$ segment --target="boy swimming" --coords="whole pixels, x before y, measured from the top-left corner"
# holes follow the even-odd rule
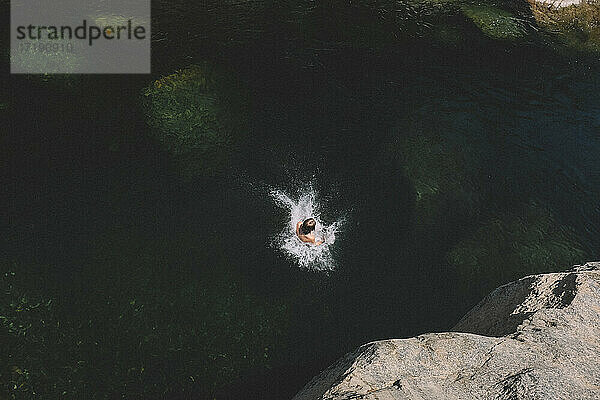
[[[298,237],[302,242],[316,244],[314,245],[318,246],[324,243],[324,240],[317,241],[314,234],[316,223],[315,218],[309,218],[303,221],[298,222],[296,226],[296,233]]]

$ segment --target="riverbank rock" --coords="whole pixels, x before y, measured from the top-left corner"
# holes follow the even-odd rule
[[[516,400],[551,399],[600,399],[600,366],[597,362],[600,350],[600,262],[579,265],[567,272],[533,275],[497,288],[462,318],[454,328],[455,332],[425,334],[413,338],[384,340],[366,344],[341,359],[313,379],[295,396],[294,400],[337,399],[399,399],[423,400],[478,399]]]
[[[569,49],[582,52],[591,52],[595,53],[600,52],[600,3],[596,0],[589,1],[575,0],[528,0],[534,17],[538,26],[549,36],[552,41]]]
[[[537,3],[546,5],[551,6],[555,8],[560,8],[567,7],[573,5],[577,5],[581,4],[585,2],[585,0],[536,0]]]

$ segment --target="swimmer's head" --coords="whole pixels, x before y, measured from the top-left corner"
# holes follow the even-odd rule
[[[302,230],[305,235],[310,233],[315,230],[316,222],[314,218],[307,218],[302,224]]]

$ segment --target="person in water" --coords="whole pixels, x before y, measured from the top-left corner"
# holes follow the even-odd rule
[[[298,237],[302,242],[316,244],[314,245],[318,246],[324,243],[324,240],[317,241],[314,234],[316,223],[315,218],[309,218],[305,220],[298,222],[296,228],[296,233]]]

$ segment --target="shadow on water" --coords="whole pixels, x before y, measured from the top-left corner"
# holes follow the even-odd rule
[[[3,318],[4,355],[0,381],[8,392],[16,381],[25,394],[34,390],[49,395],[95,393],[100,397],[289,399],[307,381],[336,358],[364,342],[449,329],[465,311],[495,286],[531,273],[561,269],[597,254],[600,212],[594,200],[600,187],[600,166],[597,159],[600,98],[595,91],[599,78],[585,67],[577,68],[533,44],[500,44],[479,36],[471,48],[456,44],[448,49],[429,37],[418,21],[395,39],[403,44],[382,49],[370,45],[391,40],[379,27],[364,37],[313,21],[305,26],[275,23],[294,5],[286,3],[265,13],[253,31],[241,11],[219,14],[217,4],[205,16],[191,11],[182,17],[183,2],[154,13],[162,29],[155,29],[155,78],[186,65],[206,61],[223,64],[244,83],[251,99],[248,132],[233,161],[212,175],[183,180],[173,159],[150,134],[139,94],[151,77],[83,76],[72,84],[21,77],[9,78],[10,104],[0,109],[0,117],[9,129],[2,139],[4,160],[2,206],[9,218],[2,228]],[[287,193],[302,192],[311,181],[322,202],[322,220],[331,223],[342,214],[348,217],[335,243],[336,270],[325,274],[302,270],[270,244],[287,221],[286,211],[275,206],[268,192],[275,187]],[[13,328],[20,323],[29,329],[26,343]],[[362,21],[364,10],[346,15],[347,20]],[[473,25],[455,15],[454,22],[474,31]],[[312,14],[325,19],[327,9]],[[188,26],[207,26],[197,33]],[[234,25],[233,33],[219,30]]]

